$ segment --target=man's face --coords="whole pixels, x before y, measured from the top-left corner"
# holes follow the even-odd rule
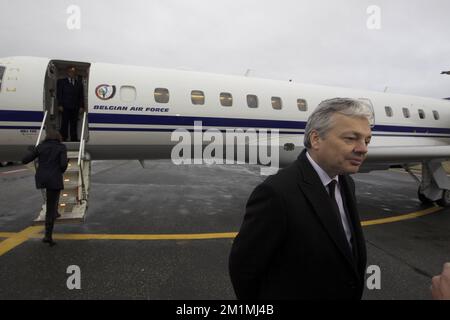
[[[68,68],[67,71],[67,73],[70,78],[74,78],[76,73],[76,72],[75,68]]]
[[[365,158],[368,151],[368,145],[371,139],[371,129],[368,119],[357,117],[350,117],[337,113],[332,116],[332,128],[326,133],[324,137],[320,137],[317,132],[313,130],[311,137],[311,143],[312,147],[310,153],[313,158],[330,177],[340,174],[349,174],[358,172],[359,169]]]

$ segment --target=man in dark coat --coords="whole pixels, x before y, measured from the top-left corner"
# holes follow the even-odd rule
[[[68,78],[58,80],[57,87],[57,97],[59,109],[62,113],[61,127],[60,132],[65,142],[68,138],[68,131],[70,125],[70,135],[71,141],[78,141],[78,137],[77,128],[79,113],[84,111],[84,101],[83,86],[76,76],[76,70],[73,66],[67,69]]]
[[[61,190],[64,189],[63,174],[66,170],[68,165],[67,154],[67,150],[65,145],[61,143],[62,138],[59,132],[55,131],[48,131],[45,140],[35,148],[34,148],[23,158],[22,162],[26,164],[38,158],[38,165],[35,176],[36,186],[39,189],[46,188],[46,204],[45,235],[43,242],[48,243],[52,247],[55,243],[52,238],[53,227],[55,219],[59,217],[58,208],[58,204]]]
[[[232,246],[229,262],[229,270],[233,286],[238,299],[361,299],[363,293],[366,262],[366,248],[356,204],[354,181],[348,174],[356,173],[365,158],[371,135],[370,121],[373,117],[373,111],[368,105],[357,100],[337,98],[322,102],[311,115],[305,130],[304,143],[306,148],[294,163],[267,179],[254,190],[248,201],[242,226]]]

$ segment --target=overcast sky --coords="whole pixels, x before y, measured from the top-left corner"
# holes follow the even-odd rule
[[[251,69],[251,76],[308,83],[340,86],[381,91],[387,86],[389,92],[428,96],[437,98],[450,97],[450,75],[440,75],[441,71],[450,69],[450,0],[382,0],[378,1],[354,0],[158,0],[0,0],[0,57],[17,55],[38,56],[92,62],[105,62],[171,68],[180,68],[217,73],[244,75],[247,69]],[[76,5],[80,10],[80,29],[69,30],[66,23],[73,15],[66,12],[70,5]],[[366,25],[376,26],[376,12],[366,12],[371,4],[380,8],[380,29],[369,29]]]

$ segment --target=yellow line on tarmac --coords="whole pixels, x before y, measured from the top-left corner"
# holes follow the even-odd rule
[[[235,232],[230,232],[226,233],[214,233],[192,234],[54,234],[53,237],[56,240],[189,240],[212,239],[220,239],[233,238],[238,234]]]
[[[442,207],[436,206],[438,207],[433,207],[420,211],[415,212],[408,214],[396,216],[388,218],[377,219],[373,220],[363,221],[361,223],[362,226],[367,226],[374,225],[383,224],[401,221],[415,218],[431,214],[432,213],[439,211],[443,209]]]
[[[237,232],[228,232],[226,233],[214,233],[192,234],[55,234],[52,238],[60,240],[190,240],[213,239],[232,239],[236,237]],[[428,215],[443,209],[442,207],[432,207],[427,209],[403,215],[387,218],[363,221],[361,223],[362,226],[366,226],[384,224],[406,220]]]
[[[191,240],[214,239],[232,239],[236,237],[237,232],[228,232],[224,233],[212,233],[190,234],[54,234],[53,237],[56,240],[132,240],[136,241],[143,240]],[[0,237],[6,237],[7,239],[0,243],[0,256],[17,246],[31,238],[39,238],[43,236],[39,234],[43,229],[43,226],[36,226],[34,227],[30,227],[18,233],[5,232],[0,233]],[[385,224],[412,219],[434,213],[443,209],[444,208],[436,206],[424,210],[402,215],[386,218],[362,221],[361,224],[363,227],[367,226]]]
[[[1,256],[26,241],[32,236],[42,231],[44,227],[40,226],[33,226],[27,228],[20,232],[14,234],[10,237],[7,239],[0,242],[0,256]]]
[[[213,239],[232,239],[236,237],[237,232],[229,232],[225,233],[214,233],[192,234],[54,234],[53,238],[59,240],[136,240],[190,240]],[[387,218],[363,221],[361,223],[362,226],[366,226],[384,224],[406,220],[428,215],[443,209],[442,207],[432,207],[427,209],[403,215]]]
[[[9,232],[0,232],[0,238],[8,238],[13,236],[17,233]]]

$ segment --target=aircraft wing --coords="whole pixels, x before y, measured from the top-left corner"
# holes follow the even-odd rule
[[[369,150],[366,162],[382,162],[391,161],[395,162],[398,161],[403,163],[414,162],[420,162],[425,160],[438,159],[445,160],[450,159],[450,145],[445,145],[441,146],[369,146]]]

